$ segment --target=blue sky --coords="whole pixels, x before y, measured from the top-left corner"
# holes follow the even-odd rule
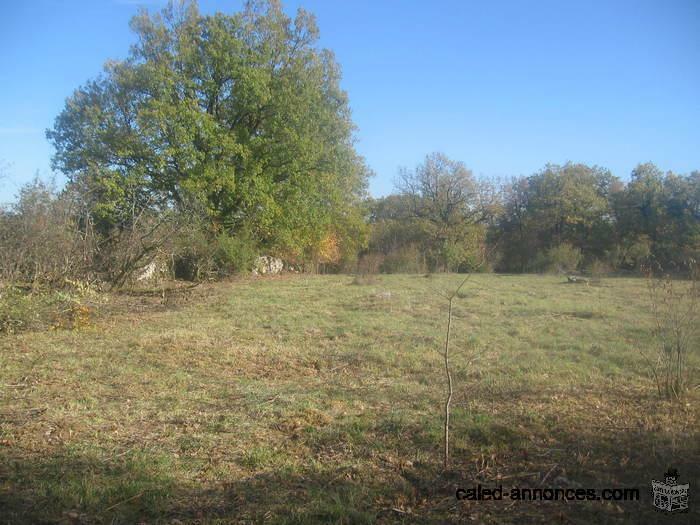
[[[638,162],[653,161],[663,169],[684,173],[700,168],[700,0],[618,1],[496,1],[296,0],[283,3],[290,14],[300,5],[318,15],[322,45],[333,50],[343,70],[343,87],[348,91],[358,132],[358,149],[376,173],[369,188],[374,195],[390,193],[398,166],[414,166],[429,152],[438,150],[464,162],[479,176],[529,175],[550,162],[574,161],[602,165],[625,179]],[[158,11],[166,2],[126,0],[5,0],[0,7],[0,161],[6,175],[0,182],[0,202],[10,201],[21,184],[31,179],[37,170],[45,179],[51,176],[49,160],[53,151],[43,136],[73,89],[99,73],[105,60],[124,58],[133,39],[127,23],[140,5]],[[201,0],[202,12],[240,10],[241,1]]]

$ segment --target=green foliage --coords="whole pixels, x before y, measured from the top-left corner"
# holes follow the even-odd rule
[[[441,252],[441,257],[445,262],[448,271],[463,273],[475,271],[484,271],[489,268],[484,264],[486,240],[485,235],[486,232],[484,226],[477,224],[462,224],[451,229],[447,238],[443,244]]]
[[[428,271],[467,271],[479,267],[483,261],[486,243],[486,229],[484,224],[494,213],[493,200],[488,187],[476,181],[469,170],[460,162],[453,161],[443,154],[433,152],[414,171],[402,170],[398,193],[370,202],[370,229],[369,252],[384,255],[381,271],[421,273]]]
[[[60,328],[77,329],[88,325],[90,321],[90,309],[84,303],[83,299],[84,293],[58,290],[52,291],[27,291],[14,286],[0,286],[0,334],[12,334],[34,329],[51,328]]]
[[[679,176],[672,173],[663,174],[655,165],[649,163],[640,165],[633,171],[631,181],[624,190],[618,194],[615,203],[615,209],[622,251],[620,264],[623,268],[637,269],[646,258],[651,257],[664,267],[695,259],[700,255],[700,172],[694,172],[687,176]]]
[[[252,268],[255,259],[258,254],[258,250],[254,242],[248,234],[240,234],[234,237],[224,233],[216,237],[216,247],[213,258],[216,269],[219,274],[228,275],[236,273],[249,272]]]
[[[379,267],[380,272],[385,273],[424,273],[426,265],[424,256],[419,248],[414,244],[408,244],[394,249],[385,255]]]
[[[558,273],[572,272],[578,269],[582,261],[582,255],[581,250],[567,243],[563,243],[547,250],[546,252],[538,254],[532,263],[530,270],[537,272]]]
[[[565,244],[578,248],[584,256],[599,257],[614,245],[614,226],[611,220],[610,193],[617,181],[608,171],[601,168],[569,163],[563,166],[549,165],[542,171],[528,178],[515,180],[505,188],[505,200],[504,211],[495,226],[501,253],[499,269],[509,271],[522,271],[528,268],[542,269],[550,265],[552,257],[557,257],[556,253],[547,253],[550,249]]]
[[[611,273],[613,270],[613,266],[607,261],[598,259],[594,259],[586,265],[586,272],[595,278],[600,278]]]
[[[176,278],[194,281],[210,277],[219,277],[250,271],[255,258],[259,253],[257,242],[245,231],[232,236],[224,232],[216,234],[211,231],[211,226],[206,224],[206,220],[197,222],[195,217],[194,222],[178,233],[174,240],[173,251],[173,273]]]
[[[28,295],[13,287],[4,287],[0,292],[0,333],[13,333],[21,331],[31,326],[36,317],[34,305],[30,300]]]
[[[588,264],[595,260],[604,261],[613,269],[637,270],[650,255],[665,265],[695,257],[700,251],[700,176],[696,171],[685,177],[669,173],[665,175],[653,164],[643,164],[636,168],[629,183],[624,185],[604,169],[577,164],[567,164],[563,166],[548,165],[543,171],[528,178],[516,179],[504,188],[503,212],[491,228],[490,239],[499,243],[500,257],[498,269],[507,271],[544,270],[559,256],[549,251],[553,248],[565,244],[580,250],[582,259]],[[570,268],[575,259],[565,257]]]
[[[174,252],[179,273],[191,278],[246,269],[253,247],[303,267],[321,271],[349,270],[358,266],[358,254],[375,254],[386,271],[470,271],[479,266],[488,246],[498,246],[498,271],[546,270],[561,263],[568,267],[604,260],[615,269],[636,270],[647,255],[664,264],[700,257],[700,172],[684,176],[663,172],[651,163],[638,165],[626,186],[606,169],[582,164],[547,165],[532,176],[512,180],[498,195],[493,185],[477,180],[465,165],[440,153],[429,154],[414,170],[401,170],[397,194],[363,204],[370,172],[353,147],[354,131],[347,95],[340,87],[340,68],[331,52],[319,47],[319,31],[313,16],[302,9],[290,18],[276,0],[248,2],[240,13],[202,15],[194,2],[171,3],[159,15],[142,12],[130,22],[137,39],[126,60],[107,62],[102,75],[76,90],[46,135],[56,148],[52,166],[69,177],[68,190],[81,212],[75,230],[95,236],[90,265],[118,285],[166,244],[193,207],[203,217],[200,238]],[[573,247],[568,253],[559,252],[561,246]]]
[[[623,239],[620,245],[620,254],[618,260],[618,265],[622,268],[638,270],[648,259],[652,253],[652,245],[651,241],[647,235],[643,234],[636,236],[629,236]]]
[[[195,3],[171,4],[158,16],[143,12],[130,23],[138,39],[126,61],[108,63],[102,76],[75,91],[47,135],[57,150],[52,163],[90,200],[93,216],[105,236],[114,229],[128,227],[133,219],[133,210],[178,208],[193,200],[203,203],[211,220],[227,232],[249,231],[263,247],[302,258],[312,256],[316,245],[334,228],[347,226],[351,233],[358,223],[353,211],[365,189],[368,170],[353,149],[353,129],[347,97],[340,87],[340,70],[331,52],[317,48],[318,32],[314,17],[301,8],[294,19],[288,18],[277,1],[248,3],[242,13],[201,15]]]

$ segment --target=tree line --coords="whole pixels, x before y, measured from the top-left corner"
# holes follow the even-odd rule
[[[619,271],[637,271],[648,261],[672,271],[700,257],[700,171],[682,175],[662,171],[652,163],[638,164],[626,183],[603,168],[582,164],[548,165],[535,174],[503,182],[477,181],[465,166],[438,153],[430,155],[413,172],[402,171],[396,194],[370,201],[371,236],[366,256],[379,271],[473,271],[486,256],[488,269],[505,272],[530,272],[586,270],[596,273]]]
[[[292,19],[277,0],[248,2],[240,13],[203,15],[194,2],[171,4],[157,15],[143,11],[130,22],[137,39],[126,60],[108,62],[100,76],[75,90],[46,136],[56,149],[51,167],[66,176],[68,183],[59,191],[39,180],[23,188],[16,203],[0,211],[0,276],[5,280],[60,283],[67,279],[99,280],[121,287],[153,260],[163,260],[173,276],[196,280],[248,271],[256,255],[270,254],[307,271],[415,272],[490,270],[513,272],[584,269],[633,270],[651,256],[667,266],[700,255],[700,174],[665,174],[652,164],[639,164],[626,184],[605,169],[578,164],[549,165],[536,174],[503,182],[476,179],[464,164],[434,152],[413,170],[401,169],[395,193],[375,200],[366,193],[371,171],[354,147],[355,135],[347,94],[340,88],[341,70],[331,51],[319,48],[315,17],[301,8]]]

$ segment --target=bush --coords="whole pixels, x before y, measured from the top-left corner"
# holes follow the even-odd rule
[[[462,273],[479,272],[487,272],[492,269],[485,259],[486,251],[486,233],[485,229],[479,226],[463,226],[456,230],[451,238],[444,241],[440,256],[440,260],[444,261],[447,271]]]
[[[621,264],[633,270],[640,270],[642,266],[648,259],[652,253],[651,242],[647,236],[641,236],[625,247],[624,255],[622,259]]]
[[[213,264],[212,261],[214,249],[213,243],[200,224],[193,224],[182,230],[176,238],[174,242],[172,258],[173,264],[172,272],[175,278],[191,281],[195,281],[204,277],[210,270]]]
[[[215,269],[219,275],[229,275],[237,273],[247,273],[251,271],[256,257],[258,253],[256,244],[249,235],[244,233],[236,236],[230,236],[226,234],[219,235],[216,240],[216,247],[213,259]]]
[[[424,256],[416,245],[410,244],[393,250],[386,254],[380,266],[380,272],[385,273],[425,273],[426,269],[426,265]]]
[[[539,252],[530,266],[530,270],[538,272],[560,273],[562,272],[567,273],[577,270],[582,260],[582,255],[581,250],[567,243],[563,243],[553,247],[543,253]]]
[[[71,291],[30,292],[14,286],[5,286],[0,289],[0,333],[11,334],[29,330],[53,328],[58,329],[77,329],[87,326],[90,322],[91,310],[80,293]]]
[[[45,284],[62,286],[65,278],[84,278],[89,276],[94,252],[94,240],[91,234],[79,226],[83,217],[77,212],[69,194],[65,192],[59,194],[52,185],[36,179],[21,188],[18,201],[12,206],[0,211],[0,278],[10,282],[28,283],[37,286]]]
[[[0,333],[10,334],[25,330],[34,323],[36,315],[34,309],[34,305],[29,299],[28,295],[23,293],[17,288],[9,286],[0,289]]]
[[[258,253],[256,244],[249,235],[243,233],[233,236],[223,233],[213,236],[204,229],[195,226],[183,232],[178,238],[175,244],[175,253],[173,257],[173,273],[176,278],[193,281],[211,277],[218,277],[251,271],[255,259]]]
[[[651,316],[655,323],[654,340],[657,354],[651,358],[642,353],[656,383],[658,394],[662,397],[679,399],[697,382],[696,368],[692,366],[692,355],[700,343],[700,329],[698,325],[698,307],[700,303],[700,265],[693,259],[679,267],[673,268],[674,273],[686,273],[688,279],[675,279],[659,265],[651,263],[642,269],[646,272],[649,295]]]

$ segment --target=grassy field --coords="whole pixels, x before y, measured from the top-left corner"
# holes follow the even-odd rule
[[[454,399],[452,425],[452,468],[446,473],[441,469],[442,409],[445,387],[441,356],[448,302],[438,293],[456,287],[459,275],[379,276],[376,281],[355,284],[350,276],[293,276],[203,285],[178,296],[114,295],[81,329],[28,332],[0,337],[0,523],[658,523],[650,498],[651,479],[661,479],[670,466],[680,470],[680,482],[690,483],[690,513],[669,519],[668,523],[699,523],[700,458],[699,391],[695,388],[682,403],[660,401],[638,352],[654,344],[644,281],[635,279],[605,279],[599,286],[564,285],[562,277],[475,275],[455,301],[453,328]],[[466,502],[455,499],[455,490],[481,484],[489,487],[640,488],[641,501]]]

